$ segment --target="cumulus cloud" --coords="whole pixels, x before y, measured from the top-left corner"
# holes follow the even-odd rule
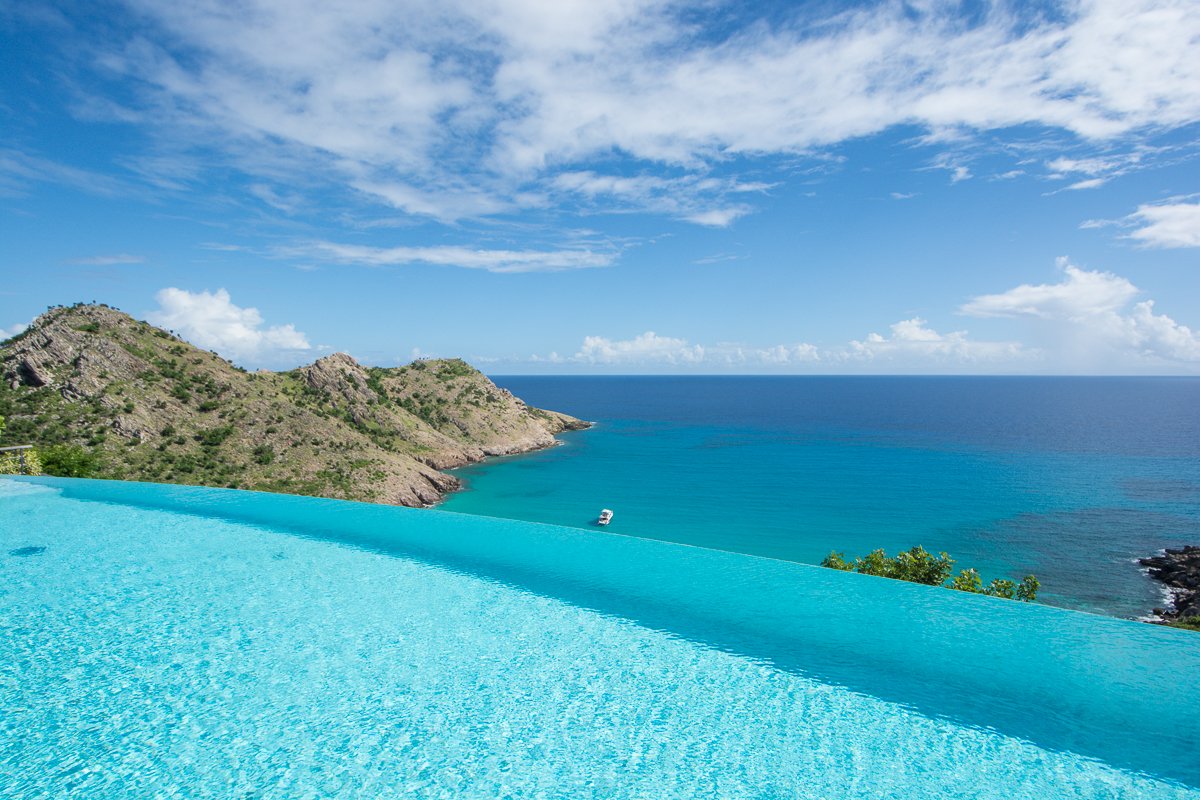
[[[30,323],[26,322],[27,323],[18,323],[6,328],[0,328],[0,341],[4,341],[17,335],[25,331],[28,327]]]
[[[588,249],[544,250],[522,250],[476,249],[459,246],[397,247],[387,248],[318,241],[310,243],[279,248],[276,254],[287,257],[303,257],[348,264],[358,264],[372,267],[421,263],[484,270],[500,273],[555,271],[608,266],[616,259],[616,251],[599,251]]]
[[[1120,319],[1124,327],[1124,340],[1144,354],[1173,360],[1189,362],[1200,362],[1200,332],[1194,332],[1188,326],[1180,324],[1167,316],[1154,313],[1154,301],[1147,300],[1136,304],[1130,314]]]
[[[1149,247],[1168,248],[1181,248],[1200,247],[1200,203],[1175,202],[1156,205],[1142,205],[1128,218],[1129,222],[1140,226],[1128,236]]]
[[[1008,317],[1025,315],[1046,318],[1079,319],[1099,313],[1113,311],[1125,305],[1138,294],[1137,288],[1126,279],[1111,273],[1083,270],[1073,265],[1065,258],[1059,258],[1057,263],[1065,279],[1055,284],[1021,285],[1002,293],[976,297],[961,307],[961,313],[981,317]]]
[[[365,0],[348,5],[306,0],[250,0],[234,8],[227,0],[168,3],[131,0],[139,15],[138,38],[89,37],[79,56],[133,86],[111,117],[152,126],[179,148],[207,155],[220,151],[240,170],[278,176],[284,163],[343,184],[409,213],[446,220],[509,209],[553,191],[557,175],[615,156],[688,174],[677,194],[691,196],[691,209],[660,211],[704,225],[727,225],[743,212],[728,186],[705,190],[701,182],[713,167],[774,155],[794,156],[905,124],[924,128],[930,141],[948,142],[1027,125],[1065,132],[1095,146],[1190,124],[1200,117],[1200,60],[1193,55],[1200,25],[1193,0],[1062,0],[1040,15],[1020,14],[999,3],[977,6],[883,2],[822,18],[802,3],[782,18],[729,25],[738,15],[655,0],[537,3],[526,0],[416,0],[402,4]],[[1080,157],[1058,166],[1090,180],[1104,178]],[[970,177],[966,165],[952,169],[952,181]]]
[[[1109,353],[1123,358],[1123,363],[1142,366],[1166,362],[1200,363],[1200,335],[1165,314],[1155,314],[1153,300],[1145,300],[1129,306],[1141,292],[1130,281],[1113,273],[1083,270],[1061,257],[1058,262],[1064,278],[1053,284],[1024,284],[1002,293],[977,297],[960,307],[961,313],[982,317],[1026,317],[1064,327],[1071,344],[1080,356],[1090,354],[1098,359]]]
[[[268,361],[289,357],[311,349],[308,339],[291,324],[264,327],[262,315],[257,309],[240,307],[233,303],[227,290],[193,292],[171,287],[160,291],[155,295],[159,308],[147,314],[147,319],[154,324],[171,330],[197,346],[215,351],[228,358]]]
[[[684,339],[660,336],[652,331],[648,331],[630,340],[614,340],[599,336],[586,336],[578,353],[574,357],[576,361],[595,364],[642,364],[649,363],[672,364],[695,364],[704,360],[705,352],[703,346],[690,344]]]
[[[971,340],[965,330],[942,334],[929,327],[926,320],[915,317],[892,324],[888,337],[874,332],[861,341],[855,340],[840,354],[842,358],[899,361],[911,364],[946,362],[970,363],[984,361],[998,361],[1018,359],[1026,355],[1021,345],[1014,342],[992,342]]]

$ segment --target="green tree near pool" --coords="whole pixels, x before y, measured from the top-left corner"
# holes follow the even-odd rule
[[[16,452],[0,453],[0,474],[50,475],[62,477],[94,477],[101,471],[102,461],[96,453],[81,446],[70,444],[59,444]],[[0,436],[4,429],[4,418],[0,416]]]
[[[95,453],[77,445],[64,445],[47,446],[39,451],[43,473],[53,476],[86,478],[96,476],[100,467],[100,460]]]
[[[883,549],[878,549],[862,557],[849,562],[841,552],[832,552],[822,560],[821,566],[838,570],[855,572],[934,586],[943,586],[957,590],[1028,602],[1035,600],[1040,584],[1035,575],[1027,575],[1019,583],[1003,578],[995,579],[985,587],[978,572],[972,568],[963,570],[947,585],[947,581],[952,573],[955,562],[945,551],[935,555],[918,546],[890,558]]]

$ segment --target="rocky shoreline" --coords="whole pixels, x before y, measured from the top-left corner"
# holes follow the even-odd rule
[[[1186,546],[1180,549],[1165,549],[1162,554],[1141,559],[1137,563],[1146,568],[1150,577],[1164,584],[1170,592],[1172,599],[1171,608],[1154,608],[1151,621],[1160,624],[1174,624],[1190,618],[1200,618],[1200,546]]]

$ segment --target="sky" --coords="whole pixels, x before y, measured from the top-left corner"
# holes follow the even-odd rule
[[[541,0],[208,0],[36,3],[0,2],[0,336],[14,335],[49,306],[94,301],[118,307],[250,368],[288,369],[340,350],[367,364],[389,366],[428,356],[459,356],[490,374],[668,373],[739,374],[1200,374],[1200,0],[791,3]]]

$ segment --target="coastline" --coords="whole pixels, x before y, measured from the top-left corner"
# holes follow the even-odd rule
[[[447,464],[443,462],[438,464],[426,463],[436,469],[440,474],[454,483],[447,488],[440,490],[438,499],[420,506],[422,508],[437,508],[445,502],[450,495],[465,491],[467,488],[464,482],[450,471],[502,458],[529,454],[561,446],[566,443],[557,438],[558,434],[565,432],[587,430],[595,426],[595,422],[578,419],[562,413],[536,409],[545,414],[551,415],[563,426],[552,433],[550,441],[539,441],[528,444],[520,443],[510,447],[498,449],[494,447],[482,448],[480,454],[462,453],[464,460]],[[394,503],[384,503],[384,505],[398,505]]]
[[[1181,548],[1165,548],[1156,555],[1137,560],[1151,579],[1160,583],[1168,598],[1168,607],[1155,607],[1145,620],[1154,624],[1192,627],[1197,624],[1191,620],[1200,620],[1200,546],[1189,545]]]

